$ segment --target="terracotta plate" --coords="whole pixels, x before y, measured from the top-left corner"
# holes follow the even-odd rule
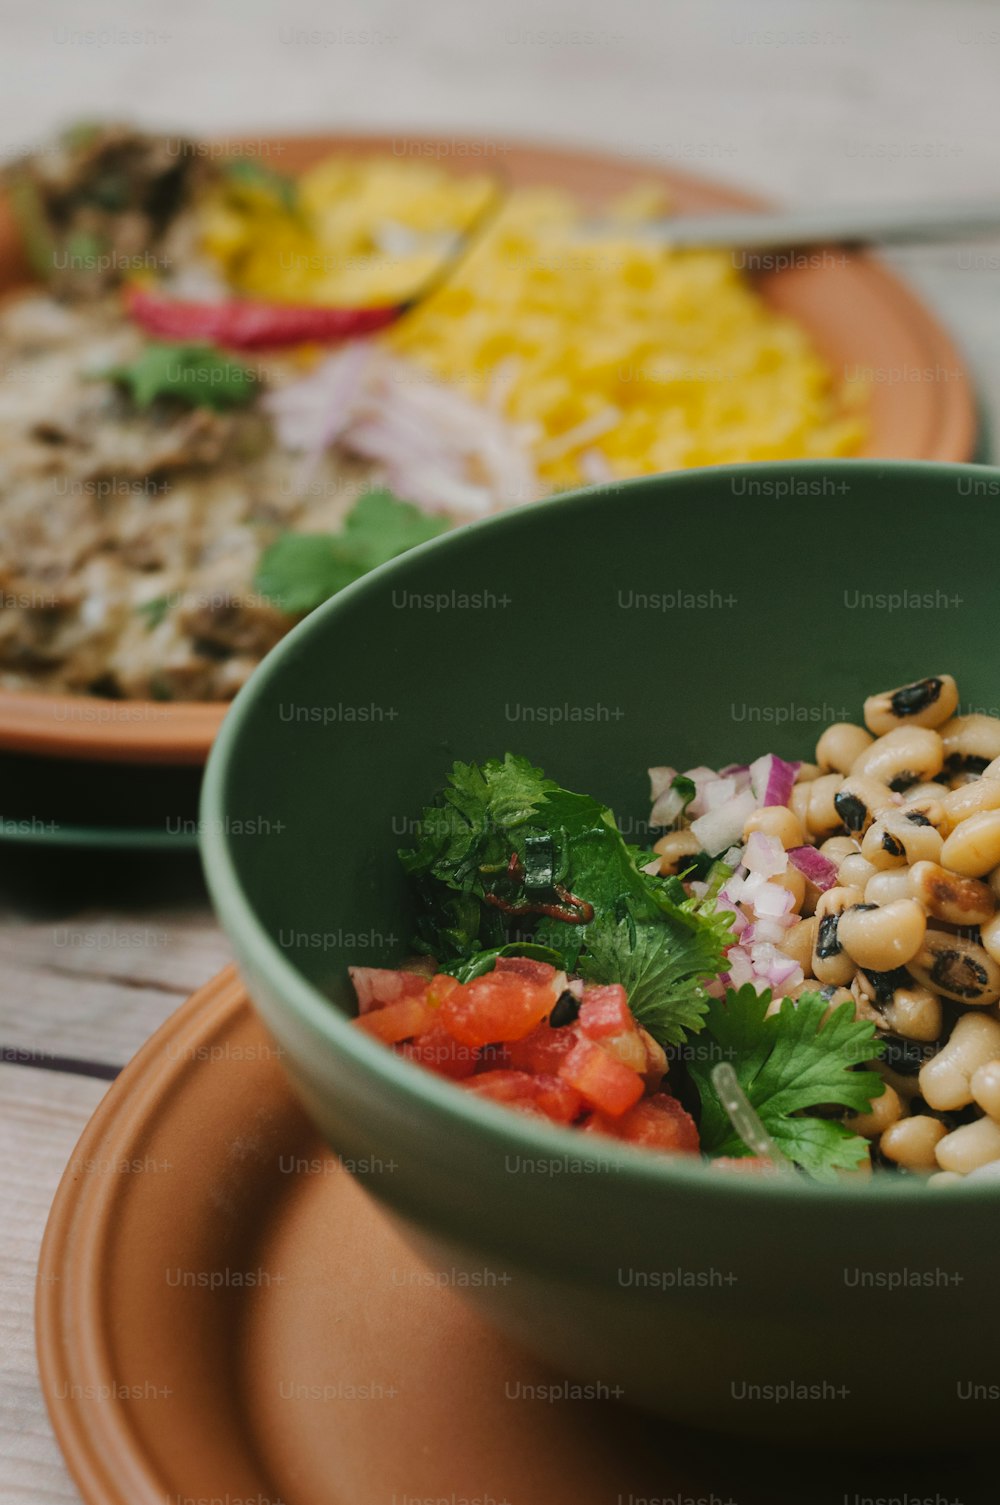
[[[960,461],[971,459],[975,441],[975,404],[970,378],[951,340],[932,315],[903,284],[872,257],[840,254],[799,259],[793,267],[755,277],[765,300],[802,323],[836,372],[859,368],[872,373],[871,436],[864,454],[881,457]],[[283,171],[300,171],[331,152],[384,153],[442,161],[455,172],[497,169],[513,184],[561,184],[593,208],[636,181],[662,180],[680,213],[762,207],[760,199],[649,163],[601,153],[503,142],[494,153],[482,140],[465,144],[476,149],[466,157],[455,138],[340,135],[253,142],[256,154]],[[0,748],[66,757],[165,764],[203,763],[225,710],[225,705],[118,702],[0,691]],[[27,277],[9,211],[0,204],[0,294]],[[938,373],[938,379],[913,379],[917,371]]]
[[[430,1500],[485,1505],[624,1505],[649,1501],[748,1505],[840,1501],[851,1492],[932,1495],[938,1486],[966,1502],[991,1499],[974,1460],[823,1459],[783,1450],[780,1455],[701,1435],[685,1435],[601,1398],[582,1396],[491,1331],[463,1302],[452,1272],[427,1268],[361,1188],[365,1165],[355,1180],[319,1141],[286,1087],[280,1062],[231,969],[203,988],[157,1032],[111,1088],[77,1146],[57,1194],[39,1261],[37,1324],[41,1376],[53,1427],[87,1505],[160,1505],[188,1500],[254,1501],[256,1505],[413,1505]]]

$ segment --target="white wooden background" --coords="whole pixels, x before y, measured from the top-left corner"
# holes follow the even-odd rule
[[[0,159],[8,160],[69,119],[106,114],[201,133],[377,128],[551,140],[618,147],[801,203],[1000,194],[1000,9],[987,0],[536,0],[326,0],[97,0],[6,0],[0,11]],[[181,999],[228,959],[192,865],[152,858],[140,879],[133,864],[26,861],[8,847],[0,867],[0,1045],[122,1065]],[[51,1437],[35,1377],[31,1317],[36,1249],[59,1174],[106,1084],[98,1078],[9,1063],[0,1069],[0,1503],[46,1505],[78,1499]],[[995,428],[1000,412],[1000,244],[910,250],[894,259],[950,325],[979,377],[984,406]]]

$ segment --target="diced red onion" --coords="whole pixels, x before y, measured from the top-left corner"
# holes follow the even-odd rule
[[[706,784],[715,780],[719,777],[717,772],[704,766],[699,766],[684,771],[684,777],[689,779],[695,784],[696,792],[694,797],[686,809],[689,816],[694,817],[704,814],[706,808],[703,799],[703,791]]]
[[[756,831],[750,834],[744,853],[743,862],[749,871],[762,874],[766,878],[779,875],[787,871],[788,857],[779,839]]]
[[[750,765],[750,782],[755,794],[762,806],[787,806],[800,766],[799,762],[788,762],[773,754],[763,755]]]
[[[787,855],[792,864],[811,882],[823,892],[837,885],[838,869],[832,861],[814,847],[800,846],[789,850]]]
[[[794,905],[794,896],[791,891],[782,885],[767,882],[758,894],[754,903],[755,912],[758,918],[778,918],[787,914]]]
[[[748,789],[730,799],[726,803],[699,816],[692,824],[692,832],[702,849],[713,857],[724,851],[740,839],[747,819],[758,806],[752,791]]]

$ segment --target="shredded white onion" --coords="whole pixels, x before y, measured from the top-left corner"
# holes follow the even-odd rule
[[[264,405],[274,419],[279,441],[289,449],[306,455],[305,481],[323,453],[333,443],[380,466],[392,491],[429,511],[477,516],[537,499],[543,493],[529,451],[528,429],[508,422],[495,407],[479,404],[414,365],[369,342],[354,341],[320,363],[309,375],[265,396]]]

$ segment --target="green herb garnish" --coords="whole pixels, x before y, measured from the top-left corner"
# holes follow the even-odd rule
[[[254,588],[292,616],[307,613],[337,592],[376,567],[445,531],[449,524],[396,497],[387,489],[377,489],[360,496],[339,533],[284,533],[265,552],[259,561]]]
[[[815,992],[803,993],[797,1000],[783,999],[779,1013],[767,1017],[771,993],[758,994],[748,985],[710,1002],[702,1038],[691,1050],[687,1066],[701,1097],[700,1137],[703,1151],[712,1157],[742,1157],[752,1153],[736,1134],[713,1086],[710,1071],[718,1061],[729,1061],[746,1096],[781,1152],[816,1179],[831,1181],[839,1170],[855,1170],[867,1159],[868,1143],[835,1118],[802,1116],[821,1108],[841,1107],[856,1113],[870,1111],[871,1101],[885,1090],[878,1072],[859,1068],[881,1053],[873,1024],[855,1021],[853,1006],[847,1002],[830,1011],[828,1002]]]
[[[298,209],[298,184],[296,179],[251,159],[238,159],[225,164],[224,169],[226,180],[232,187],[261,191],[271,195],[286,211],[293,212]]]
[[[171,606],[171,599],[166,596],[160,596],[140,604],[136,608],[137,613],[145,620],[148,630],[152,631],[163,622]]]
[[[435,957],[439,966],[459,976],[476,956],[497,955],[497,948],[543,947],[546,961],[595,982],[622,982],[639,1021],[664,1044],[678,1043],[699,1028],[708,1003],[703,980],[722,970],[724,948],[732,939],[727,916],[687,896],[681,884],[644,870],[650,855],[626,844],[610,810],[591,798],[562,789],[525,759],[508,754],[502,761],[454,765],[447,787],[422,815],[418,845],[399,856],[413,882],[418,908],[416,947]]]
[[[148,342],[133,362],[97,373],[102,377],[126,387],[137,407],[147,408],[159,397],[173,397],[193,407],[206,407],[219,411],[246,405],[255,396],[257,381],[255,374],[241,363],[206,345]]]

